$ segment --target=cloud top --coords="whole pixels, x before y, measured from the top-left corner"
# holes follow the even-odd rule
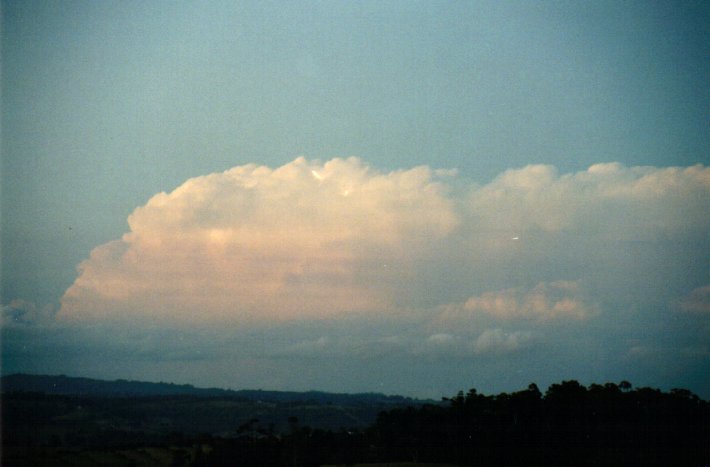
[[[482,229],[518,232],[536,230],[550,233],[561,232],[584,232],[614,239],[636,239],[659,235],[674,234],[681,230],[710,228],[710,217],[698,215],[710,205],[710,169],[700,165],[685,168],[625,167],[618,163],[593,164],[588,170],[560,176],[554,166],[536,165],[506,171],[489,184],[472,191],[469,201],[470,215],[474,216]]]
[[[323,163],[299,158],[277,169],[251,164],[189,180],[170,193],[157,194],[128,217],[130,229],[122,238],[97,247],[79,267],[79,276],[61,299],[60,318],[82,320],[133,320],[182,323],[283,322],[298,319],[400,312],[413,306],[411,292],[429,291],[443,297],[437,304],[458,302],[445,294],[471,298],[447,309],[458,316],[482,314],[499,321],[527,319],[537,322],[562,319],[584,320],[600,313],[581,288],[582,267],[570,278],[570,266],[555,269],[555,255],[582,265],[592,262],[609,241],[700,238],[710,229],[710,169],[699,165],[685,168],[625,167],[617,163],[597,164],[582,172],[560,175],[554,167],[539,164],[507,171],[488,184],[455,191],[445,183],[457,173],[420,167],[383,173],[355,158],[335,159]],[[515,348],[525,336],[490,331],[477,345],[478,351],[493,348]],[[499,272],[519,258],[514,267],[529,269],[527,284],[505,282],[511,277]],[[703,309],[704,288],[685,307]],[[542,258],[549,265],[543,277],[534,277]],[[500,278],[481,290],[482,280],[497,273]],[[575,242],[557,243],[560,234],[571,234]],[[444,345],[445,335],[433,337],[432,345]],[[528,240],[533,235],[537,240],[533,248]]]
[[[97,247],[79,267],[79,277],[64,295],[59,316],[82,319],[127,316],[138,316],[203,322],[213,320],[277,320],[373,311],[389,307],[393,298],[388,285],[407,276],[408,260],[426,255],[432,244],[452,231],[459,222],[452,203],[430,169],[422,167],[388,173],[376,172],[355,158],[334,159],[323,164],[299,158],[277,169],[254,165],[239,166],[222,173],[190,179],[171,193],[159,193],[128,217],[130,230],[122,239]]]

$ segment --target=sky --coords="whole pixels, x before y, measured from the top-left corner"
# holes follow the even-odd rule
[[[585,384],[627,380],[638,386],[687,388],[710,400],[710,8],[706,2],[442,1],[280,2],[1,1],[1,139],[2,371],[161,381],[218,387],[384,393],[436,398],[472,388],[491,393],[575,379]]]

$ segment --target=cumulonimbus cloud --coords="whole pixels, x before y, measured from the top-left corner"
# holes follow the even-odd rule
[[[202,323],[274,321],[384,312],[405,308],[412,285],[447,290],[446,277],[435,283],[419,283],[426,270],[454,257],[482,275],[516,251],[515,245],[525,243],[527,233],[573,232],[580,238],[667,238],[710,230],[710,169],[700,166],[684,168],[625,167],[618,164],[599,164],[577,173],[559,175],[553,167],[538,165],[507,171],[488,184],[462,191],[450,189],[445,180],[455,174],[422,167],[385,173],[374,170],[357,158],[336,159],[323,163],[300,158],[276,169],[251,164],[189,180],[172,192],[157,194],[128,217],[130,229],[122,238],[97,247],[79,267],[79,276],[61,299],[60,318],[84,320],[131,319]],[[541,320],[563,317],[585,318],[594,314],[595,307],[580,297],[578,282],[542,280],[532,289],[501,283],[493,292],[472,294],[459,312],[484,313],[503,320],[529,315]],[[592,243],[578,248],[591,258],[595,253]]]
[[[392,283],[407,279],[409,260],[428,254],[431,244],[455,229],[458,220],[452,203],[430,169],[422,167],[388,173],[374,171],[355,158],[335,159],[323,164],[300,158],[275,170],[257,165],[240,166],[222,173],[190,179],[171,193],[159,193],[129,216],[130,231],[122,239],[97,247],[79,267],[79,277],[63,296],[60,316],[70,318],[140,317],[184,321],[286,319],[383,310],[392,304]]]

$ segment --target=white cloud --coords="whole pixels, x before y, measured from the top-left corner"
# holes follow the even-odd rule
[[[60,315],[65,318],[144,317],[192,322],[272,320],[366,312],[390,307],[393,283],[408,279],[410,261],[429,254],[429,244],[447,235],[458,224],[457,216],[443,189],[426,166],[384,174],[373,170],[354,158],[332,160],[324,164],[298,159],[277,169],[251,165],[236,167],[223,173],[190,179],[170,194],[160,193],[129,216],[130,231],[122,239],[99,246],[79,268],[80,275],[63,297]]]
[[[527,347],[531,341],[532,334],[527,331],[505,332],[499,328],[495,328],[486,330],[480,334],[473,344],[474,351],[478,354],[494,353],[498,354],[503,353],[508,353],[518,351]]]
[[[617,163],[598,164],[578,173],[561,174],[552,166],[535,165],[507,171],[485,186],[472,186],[464,196],[446,184],[456,171],[435,171],[424,166],[382,174],[355,158],[337,159],[322,163],[301,158],[275,169],[251,164],[188,180],[172,192],[157,194],[128,217],[130,229],[122,238],[97,247],[79,267],[79,276],[63,296],[59,316],[66,319],[89,320],[115,319],[183,323],[251,323],[383,313],[399,320],[409,309],[437,309],[440,316],[458,322],[478,315],[497,320],[531,319],[539,324],[561,318],[579,320],[598,314],[599,306],[587,297],[606,296],[622,273],[633,282],[636,276],[625,274],[635,263],[615,258],[623,241],[660,239],[682,245],[686,238],[706,239],[710,226],[710,169],[700,166],[684,168],[625,167]],[[659,273],[638,277],[661,284],[674,274],[673,261],[653,264]],[[614,289],[616,295],[625,293],[636,283]],[[629,269],[614,272],[622,264]],[[454,302],[438,309],[437,304]]]
[[[478,316],[485,315],[500,320],[526,319],[538,321],[543,321],[555,319],[569,319],[578,320],[585,319],[598,313],[598,307],[586,299],[578,281],[557,281],[549,283],[542,282],[531,288],[513,288],[497,291],[490,291],[468,298],[463,304],[452,304],[442,307],[439,320],[444,323],[459,323],[472,320]]]
[[[468,208],[478,230],[482,233],[507,233],[507,238],[530,231],[581,233],[588,236],[596,235],[617,240],[634,240],[652,238],[659,235],[672,235],[680,231],[697,230],[707,231],[710,226],[710,217],[703,214],[710,205],[710,169],[699,165],[685,168],[625,167],[617,163],[592,165],[588,170],[572,174],[559,175],[554,166],[534,165],[505,172],[489,184],[473,190],[469,197]]]

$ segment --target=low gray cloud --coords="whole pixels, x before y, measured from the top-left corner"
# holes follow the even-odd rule
[[[710,317],[710,285],[705,285],[707,286],[699,287],[693,290],[686,296],[680,299],[678,305],[680,309],[685,312],[701,314]]]
[[[2,305],[0,309],[0,326],[4,328],[10,328],[28,326],[56,326],[56,316],[57,310],[54,306],[49,304],[42,306],[30,301],[19,299],[15,299],[6,305]]]

